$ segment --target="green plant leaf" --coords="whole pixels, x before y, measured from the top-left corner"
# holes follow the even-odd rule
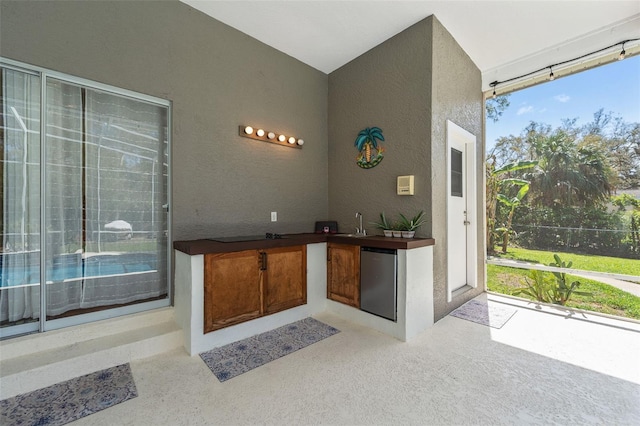
[[[493,171],[492,175],[498,175],[504,173],[516,171],[528,168],[535,167],[538,163],[538,161],[521,161],[519,162],[509,163],[500,168]]]
[[[522,179],[518,178],[506,178],[499,181],[503,184],[511,184],[517,186],[527,185],[531,183],[527,180]]]
[[[520,201],[521,201],[528,192],[530,187],[528,182],[527,184],[522,185],[516,196],[517,200]]]

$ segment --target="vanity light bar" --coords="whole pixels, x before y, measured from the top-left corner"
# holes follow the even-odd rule
[[[278,133],[276,133],[259,128],[256,129],[250,126],[239,125],[239,134],[240,136],[252,139],[276,144],[293,148],[301,149],[304,143],[303,139]]]

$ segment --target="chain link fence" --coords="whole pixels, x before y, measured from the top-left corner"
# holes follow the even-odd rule
[[[514,224],[512,228],[515,231],[511,241],[524,248],[558,252],[590,254],[635,259],[640,259],[640,250],[638,236],[629,230],[617,229],[600,229],[520,224]]]

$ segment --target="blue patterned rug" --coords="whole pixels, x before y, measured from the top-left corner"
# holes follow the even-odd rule
[[[63,425],[120,403],[137,396],[137,390],[131,372],[129,363],[99,371],[63,382],[44,388],[0,401],[0,425],[6,426],[21,425]]]
[[[339,332],[339,330],[309,317],[304,319],[264,333],[202,353],[199,355],[221,383],[253,369],[331,336]]]
[[[493,305],[489,307],[487,302],[482,302],[475,300],[471,300],[450,313],[449,315],[499,329],[515,314],[516,310]]]

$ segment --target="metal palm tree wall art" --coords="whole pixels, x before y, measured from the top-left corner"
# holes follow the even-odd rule
[[[374,167],[382,161],[384,149],[378,142],[385,140],[382,134],[382,130],[377,127],[373,127],[369,128],[366,128],[360,131],[355,141],[354,145],[360,153],[357,158],[357,165],[362,168],[367,169]]]

